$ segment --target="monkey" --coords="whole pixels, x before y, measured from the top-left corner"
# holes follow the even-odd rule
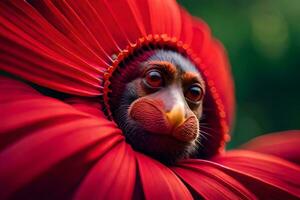
[[[113,79],[111,82],[111,89],[110,102],[113,118],[124,134],[127,142],[136,150],[141,152],[154,158],[165,164],[173,164],[182,159],[191,157],[196,153],[201,142],[200,127],[200,121],[203,111],[203,101],[205,94],[205,83],[201,75],[194,64],[187,58],[175,51],[158,49],[160,50],[153,50],[145,51],[123,63],[113,75]]]

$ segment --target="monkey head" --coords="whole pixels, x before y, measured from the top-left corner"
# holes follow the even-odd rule
[[[203,100],[205,91],[205,84],[200,74],[192,63],[188,59],[177,53],[169,50],[155,50],[144,52],[134,59],[127,61],[126,66],[121,66],[114,76],[112,83],[111,104],[113,117],[116,122],[123,131],[127,141],[135,149],[151,156],[165,163],[170,164],[193,155],[201,143],[200,126],[199,122],[202,115]]]

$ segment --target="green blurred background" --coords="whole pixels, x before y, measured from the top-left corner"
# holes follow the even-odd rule
[[[213,35],[224,43],[229,55],[235,82],[237,105],[237,110],[232,139],[228,148],[233,148],[243,143],[256,136],[267,133],[291,129],[300,129],[300,20],[300,0],[272,0],[268,1],[258,0],[180,0],[179,3],[185,7],[192,15],[201,17],[208,23],[212,30]]]

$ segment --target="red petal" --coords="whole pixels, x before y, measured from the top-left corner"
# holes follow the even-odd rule
[[[95,161],[116,144],[123,140],[120,130],[116,128],[115,124],[103,118],[99,118],[79,111],[75,109],[71,106],[52,98],[46,97],[41,95],[23,83],[7,78],[1,77],[0,92],[0,114],[2,118],[2,122],[0,125],[1,148],[0,157],[0,195],[1,199],[7,197],[13,193],[17,197],[22,194],[26,194],[30,196],[35,196],[44,195],[50,188],[55,189],[55,193],[48,196],[50,199],[54,195],[69,195],[68,190],[72,190],[91,165]],[[35,193],[31,191],[40,191]]]
[[[173,170],[202,197],[205,199],[255,199],[257,198],[240,183],[232,177],[216,167],[214,164],[204,160],[198,160],[192,163],[184,162],[178,165],[178,167],[174,167]]]
[[[75,195],[75,199],[132,199],[134,187],[136,176],[136,164],[133,151],[129,145],[124,143],[121,143],[115,147],[101,159],[99,160],[84,179]]]
[[[4,37],[2,39],[1,48],[5,50],[1,57],[0,68],[21,77],[46,87],[65,92],[87,96],[93,96],[98,95],[101,83],[98,77],[101,73],[103,62],[93,55],[95,62],[89,58],[92,56],[89,51],[77,46],[64,35],[56,30],[47,20],[30,5],[26,2],[22,1],[14,1],[1,4],[0,8],[2,17],[0,17],[1,24],[0,29]]]
[[[181,8],[180,10],[181,14],[182,29],[181,32],[180,36],[180,40],[183,41],[188,45],[197,48],[202,46],[201,42],[197,42],[202,39],[204,39],[200,36],[202,36],[202,33],[198,34],[193,33],[197,31],[193,29],[194,24],[192,18],[187,11]],[[197,49],[194,49],[196,53],[199,53],[195,50]],[[195,36],[194,38],[194,34],[195,34]],[[192,30],[194,31],[191,31]],[[193,43],[194,42],[196,43]]]
[[[181,23],[182,25],[179,6],[177,5],[175,1],[171,0],[162,1],[156,0],[138,0],[136,4],[137,9],[140,11],[140,15],[142,20],[142,24],[144,25],[147,34],[166,34],[170,36],[170,37],[174,37],[179,38],[181,33]]]
[[[193,199],[190,193],[182,182],[169,168],[162,164],[142,154],[136,153],[141,181],[144,193],[146,199]]]
[[[269,154],[277,156],[281,158],[286,159],[290,161],[295,163],[300,164],[300,150],[299,146],[300,142],[300,133],[299,129],[294,131],[288,131],[269,134],[258,137],[245,144],[241,147],[243,149]]]
[[[294,164],[287,161],[274,156],[267,155],[248,151],[230,151],[223,155],[216,157],[214,161],[227,167],[228,167],[225,172],[234,177],[240,182],[245,184],[249,190],[252,190],[257,196],[261,198],[284,199],[292,198],[293,199],[300,198],[300,167]],[[254,183],[252,179],[257,179],[255,180],[261,183]]]
[[[63,99],[65,100],[63,101],[71,105],[78,110],[84,112],[84,113],[92,115],[99,118],[106,118],[106,115],[102,112],[102,108],[103,109],[99,98],[93,99],[95,98],[88,98],[76,97],[73,97],[69,98]]]

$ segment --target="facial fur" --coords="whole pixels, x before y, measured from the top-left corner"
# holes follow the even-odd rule
[[[125,69],[120,69],[114,81],[112,81],[112,92],[111,101],[113,116],[114,119],[123,131],[128,142],[135,149],[151,156],[167,164],[171,164],[181,159],[192,156],[198,149],[201,138],[199,121],[202,115],[203,98],[205,90],[204,82],[200,74],[192,63],[187,59],[176,52],[163,50],[157,50],[144,53],[134,60],[129,62]]]

